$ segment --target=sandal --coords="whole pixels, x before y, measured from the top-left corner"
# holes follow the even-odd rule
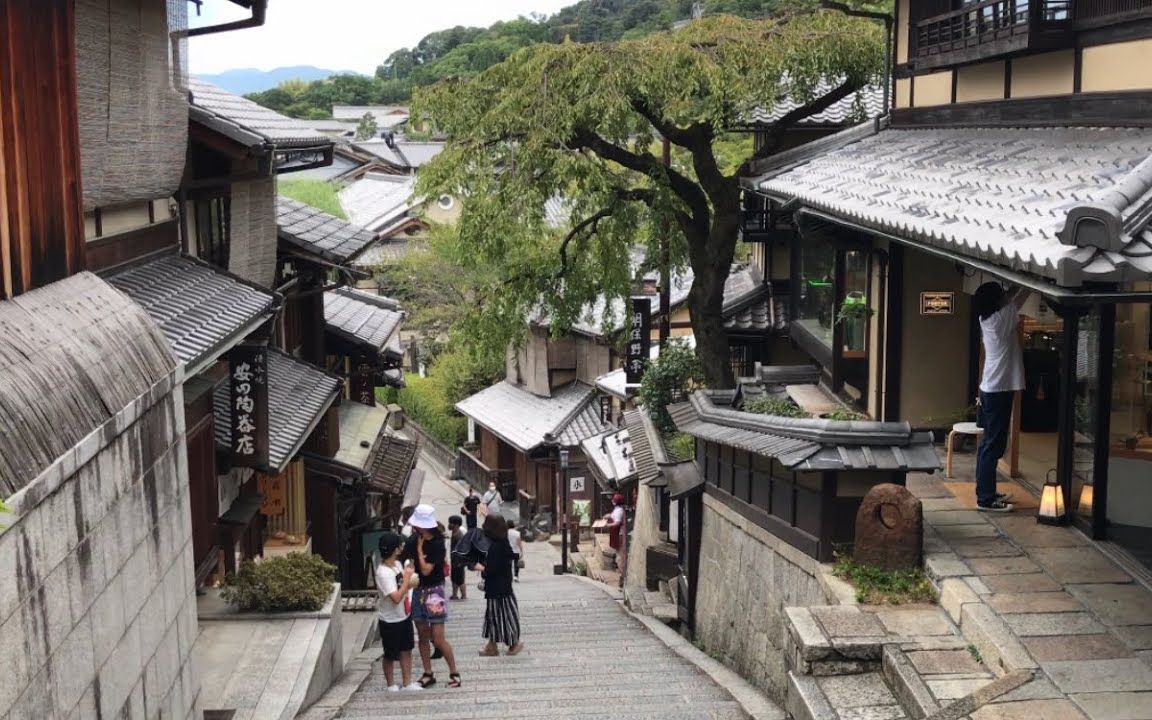
[[[454,673],[450,674],[450,680],[448,684],[448,688],[458,688],[462,686],[461,677],[459,673]]]
[[[419,679],[418,683],[422,688],[426,689],[436,684],[436,679],[433,673],[424,673],[420,679]]]
[[[480,649],[478,655],[484,657],[493,657],[499,655],[499,651],[496,646],[492,645]]]
[[[512,656],[516,655],[522,651],[524,646],[522,642],[517,642],[514,646],[510,647],[507,652],[507,655]]]

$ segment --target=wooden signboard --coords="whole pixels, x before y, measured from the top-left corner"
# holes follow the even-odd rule
[[[953,315],[955,304],[954,300],[955,293],[951,291],[930,291],[921,293],[921,315]]]
[[[375,392],[376,370],[374,358],[366,354],[357,354],[350,359],[352,364],[349,381],[350,398],[354,401],[372,407],[376,406]]]
[[[286,478],[282,476],[273,476],[258,474],[258,490],[264,497],[260,512],[264,515],[270,517],[277,517],[283,514],[285,509],[286,489]]]
[[[626,386],[639,386],[649,357],[651,325],[651,299],[647,296],[631,298],[630,320],[628,328],[628,337],[625,356]]]
[[[264,345],[244,344],[232,349],[229,354],[229,376],[231,411],[231,452],[234,465],[240,467],[267,467],[269,454],[267,349]]]

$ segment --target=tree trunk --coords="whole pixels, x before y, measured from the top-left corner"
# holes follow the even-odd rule
[[[739,224],[739,195],[733,191],[730,203],[725,196],[720,203],[713,197],[715,211],[708,235],[689,239],[689,254],[694,273],[694,282],[688,298],[688,305],[695,336],[697,356],[702,363],[708,388],[729,389],[734,387],[735,379],[731,365],[728,338],[723,322],[724,287],[732,266]]]

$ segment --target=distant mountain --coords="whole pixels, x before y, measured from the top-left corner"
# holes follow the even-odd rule
[[[349,73],[352,71],[334,71],[307,65],[300,66],[280,67],[266,71],[253,68],[236,69],[214,74],[193,74],[197,77],[212,83],[234,94],[244,94],[263,91],[276,87],[282,82],[296,79],[309,82],[326,78],[332,75]]]

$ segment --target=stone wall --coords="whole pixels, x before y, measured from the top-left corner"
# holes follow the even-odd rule
[[[819,564],[737,513],[719,501],[705,494],[696,613],[696,639],[709,654],[718,658],[781,704],[786,693],[787,675],[783,651],[783,608],[787,606],[823,605],[835,601],[827,595],[819,580]]]
[[[647,583],[647,552],[649,547],[656,546],[662,542],[659,527],[659,506],[655,498],[656,490],[641,484],[637,494],[636,506],[634,510],[632,531],[629,539],[625,581],[626,585],[636,590],[645,591]]]
[[[190,656],[197,632],[181,375],[180,368],[119,412],[9,500],[17,518],[0,536],[0,718],[194,718],[200,682]]]

